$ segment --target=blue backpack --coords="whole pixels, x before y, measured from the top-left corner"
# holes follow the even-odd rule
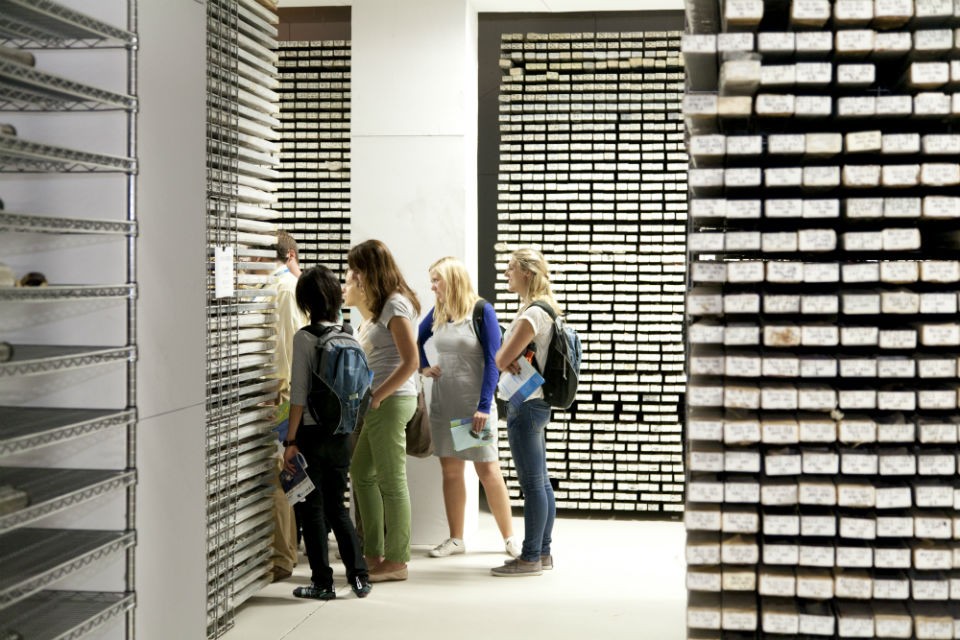
[[[582,347],[580,339],[575,330],[568,326],[562,317],[558,315],[548,303],[541,301],[534,301],[531,306],[537,306],[547,312],[553,321],[554,325],[544,370],[540,372],[544,379],[542,387],[545,401],[554,408],[568,409],[574,402],[579,382],[579,375],[582,358]]]
[[[336,425],[335,434],[351,434],[369,407],[371,396],[371,386],[373,375],[364,352],[349,326],[328,326],[313,324],[303,328],[317,337],[316,368],[312,371],[310,390],[307,397],[307,408],[318,425]]]

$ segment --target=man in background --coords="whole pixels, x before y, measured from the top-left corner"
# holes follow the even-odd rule
[[[274,354],[275,376],[279,381],[276,419],[278,436],[277,470],[274,476],[276,484],[273,494],[273,509],[274,529],[272,561],[272,577],[274,582],[291,577],[298,555],[297,527],[293,509],[279,483],[278,475],[282,467],[282,445],[287,436],[290,402],[290,381],[292,358],[293,336],[301,328],[310,322],[297,306],[295,298],[296,283],[301,273],[298,258],[298,246],[293,237],[285,231],[278,230],[276,243],[274,247],[276,267],[272,274],[276,278],[277,302],[277,317],[276,321],[277,337]]]

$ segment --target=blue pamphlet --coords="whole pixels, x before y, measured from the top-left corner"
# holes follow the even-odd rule
[[[493,443],[493,433],[488,420],[483,429],[478,433],[473,430],[473,419],[471,417],[451,420],[451,434],[455,450],[461,451],[469,448],[485,446]]]

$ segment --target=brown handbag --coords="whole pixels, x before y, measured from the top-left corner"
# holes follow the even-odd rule
[[[406,453],[411,456],[422,458],[432,455],[434,450],[431,433],[430,421],[423,388],[421,386],[417,398],[417,407],[413,415],[406,425],[405,429],[406,435]]]

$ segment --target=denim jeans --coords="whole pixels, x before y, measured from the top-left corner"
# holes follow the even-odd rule
[[[540,399],[531,399],[517,407],[510,405],[507,416],[507,436],[519,482],[524,495],[524,536],[521,558],[526,561],[538,561],[540,556],[551,554],[552,533],[556,512],[554,495],[547,468],[546,455],[545,429],[551,417],[551,410],[548,404]]]
[[[333,530],[348,579],[368,576],[368,570],[352,520],[344,502],[350,458],[350,436],[345,434],[334,434],[334,426],[302,425],[297,434],[297,444],[307,463],[307,474],[317,487],[297,506],[301,519],[305,546],[311,569],[311,581],[320,588],[331,588],[333,584],[333,572],[328,561],[328,525]]]

